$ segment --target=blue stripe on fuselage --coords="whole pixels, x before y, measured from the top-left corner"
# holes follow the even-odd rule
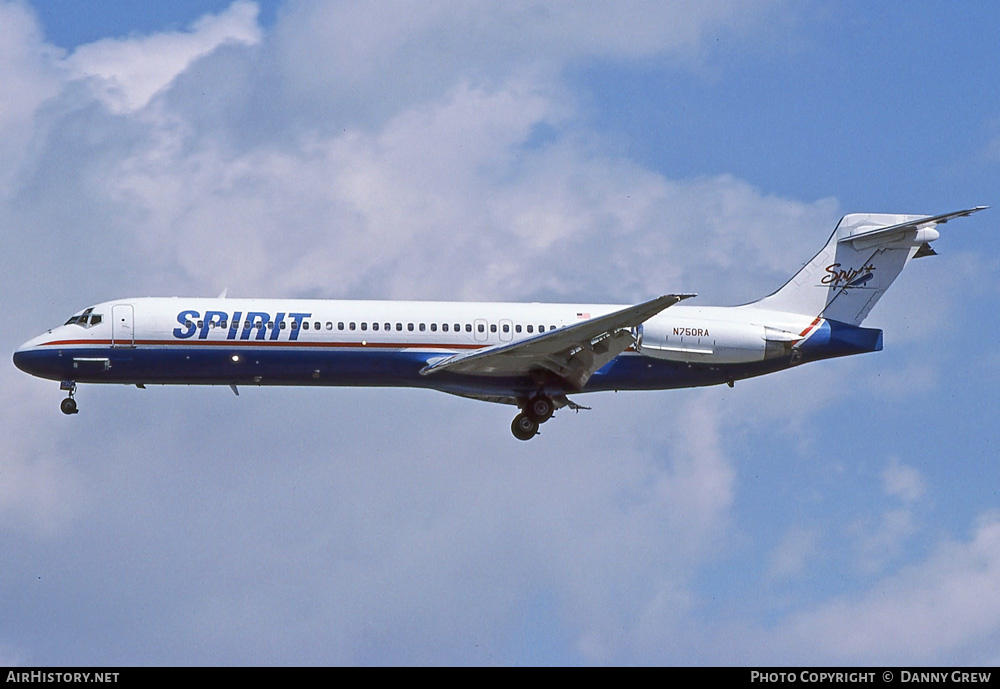
[[[454,352],[381,348],[327,348],[267,346],[199,346],[193,343],[182,346],[153,346],[130,348],[84,347],[25,350],[16,355],[17,366],[38,376],[58,380],[73,380],[79,383],[219,384],[362,386],[396,386],[429,388],[466,394],[523,396],[537,391],[539,383],[532,377],[493,377],[443,373],[425,376],[419,374],[428,361]],[[776,371],[789,366],[789,358],[748,364],[711,366],[663,361],[629,353],[618,356],[593,375],[583,391],[663,389],[711,385]],[[545,387],[549,394],[577,392],[554,383]],[[108,359],[108,366],[80,362],[85,359]]]

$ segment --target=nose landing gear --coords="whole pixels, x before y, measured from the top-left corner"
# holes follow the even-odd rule
[[[60,408],[63,413],[67,415],[75,414],[79,412],[74,396],[76,389],[76,385],[74,381],[62,381],[59,389],[68,391],[69,395],[60,404]]]

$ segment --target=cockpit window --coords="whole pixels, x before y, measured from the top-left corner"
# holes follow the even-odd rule
[[[93,307],[85,309],[82,313],[73,316],[64,324],[67,325],[75,324],[84,327],[91,327],[102,322],[102,315],[93,313]]]

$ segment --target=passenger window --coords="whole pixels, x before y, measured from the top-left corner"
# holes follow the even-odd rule
[[[361,330],[363,331],[367,331],[368,326],[367,322],[362,322],[361,325]]]
[[[432,332],[436,332],[437,330],[437,325],[436,323],[432,323],[431,325],[430,323],[430,329]]]
[[[526,329],[528,333],[533,333],[533,325],[530,325],[530,324],[526,326]]]
[[[345,325],[344,322],[338,322],[338,330],[344,331],[343,330],[345,329]]]
[[[497,332],[497,328],[496,324],[492,324],[491,323],[490,328],[491,333],[495,333]]]
[[[472,332],[472,325],[467,323],[465,327],[465,331],[468,332]]]
[[[518,325],[515,325],[515,332],[517,333],[521,333],[522,331],[522,327],[520,324],[516,324]]]
[[[408,323],[407,326],[408,331],[412,332],[414,329],[414,324],[412,323]]]
[[[449,332],[449,324],[445,323],[443,324],[442,325],[442,331],[445,332]]]
[[[485,327],[483,324],[479,324],[477,330],[478,328],[478,332],[482,333],[485,332]]]
[[[510,328],[508,324],[504,324],[502,327],[503,332],[506,333],[510,332]]]
[[[398,331],[402,331],[403,328],[402,323],[397,322],[396,325],[396,330]]]
[[[426,330],[426,326],[424,323],[420,323],[419,325],[419,329],[422,333],[423,332]]]
[[[378,331],[379,329],[379,323],[377,322],[373,322],[372,327],[373,331]]]
[[[354,322],[350,322],[349,325],[349,329],[352,331],[356,330],[356,323]]]

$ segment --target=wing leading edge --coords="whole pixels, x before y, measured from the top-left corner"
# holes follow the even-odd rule
[[[669,307],[695,294],[670,294],[601,316],[512,343],[498,345],[474,352],[457,354],[429,364],[420,371],[421,375],[431,375],[446,371],[451,373],[484,376],[513,376],[543,374],[555,375],[577,390],[582,389],[593,374],[635,342],[632,329]]]

